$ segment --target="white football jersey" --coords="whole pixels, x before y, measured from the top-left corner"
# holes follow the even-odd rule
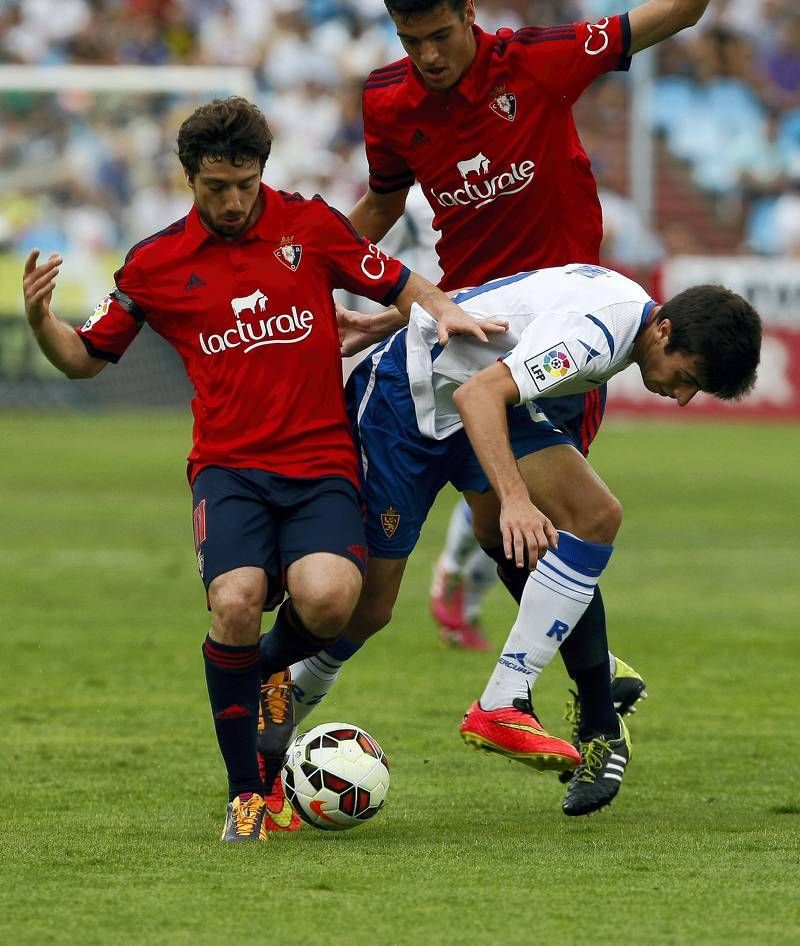
[[[459,294],[454,300],[478,319],[499,318],[510,323],[507,333],[489,336],[488,345],[468,336],[453,336],[445,347],[438,345],[436,321],[417,304],[413,304],[407,334],[407,368],[419,429],[425,436],[442,440],[463,425],[451,398],[456,388],[474,374],[502,358],[520,390],[520,403],[533,404],[541,399],[585,392],[597,387],[630,365],[633,343],[655,304],[642,286],[611,270],[589,264],[573,264],[563,267],[543,269],[499,279]]]

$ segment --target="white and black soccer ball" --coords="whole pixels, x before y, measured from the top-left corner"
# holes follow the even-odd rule
[[[390,781],[388,760],[378,742],[362,728],[349,723],[329,722],[320,725],[297,737],[289,747],[286,761],[281,773],[286,796],[302,820],[315,827],[326,830],[341,830],[354,827],[372,818],[384,804]]]

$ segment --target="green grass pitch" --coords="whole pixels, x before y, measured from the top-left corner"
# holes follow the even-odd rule
[[[388,805],[372,823],[340,835],[306,829],[259,845],[225,846],[218,842],[226,795],[204,687],[200,648],[208,620],[191,544],[190,497],[182,470],[191,430],[183,415],[0,415],[0,800],[0,943],[9,944],[398,944],[776,944],[799,943],[798,892],[800,785],[797,708],[798,550],[797,459],[800,455],[800,426],[607,423],[593,452],[594,464],[624,503],[625,521],[604,585],[612,647],[645,675],[651,697],[631,722],[635,751],[620,795],[610,810],[589,819],[566,819],[559,810],[564,788],[554,778],[463,747],[457,731],[462,713],[481,691],[494,657],[446,650],[439,644],[426,606],[429,576],[453,497],[442,496],[411,562],[393,623],[354,660],[316,720],[336,719],[361,723],[381,741],[393,765]],[[567,681],[559,662],[541,678],[536,707],[553,732],[568,735],[561,716]],[[512,604],[496,589],[486,609],[488,631],[499,648],[513,619]]]

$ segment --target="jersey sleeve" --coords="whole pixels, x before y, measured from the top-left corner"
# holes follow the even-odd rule
[[[403,158],[392,149],[386,131],[386,122],[381,117],[382,108],[377,90],[371,90],[369,81],[363,95],[362,102],[365,148],[369,171],[369,187],[374,192],[384,194],[410,188],[414,183],[416,177]]]
[[[333,285],[387,306],[392,305],[407,283],[411,271],[402,263],[389,256],[357,233],[346,217],[320,199],[322,209],[321,236],[324,241],[325,254],[332,271]]]
[[[116,364],[139,332],[145,320],[144,310],[135,299],[142,297],[141,278],[135,262],[127,262],[115,275],[115,288],[100,301],[92,314],[82,326],[77,327],[76,331],[90,355]]]
[[[524,329],[516,346],[502,359],[510,371],[520,393],[520,404],[546,397],[560,396],[562,387],[569,382],[571,387],[577,380],[592,381],[597,376],[597,384],[607,372],[614,355],[614,342],[608,327],[594,315],[551,313],[540,316]]]
[[[512,40],[523,57],[531,76],[555,97],[574,103],[588,85],[601,74],[613,71],[627,71],[630,66],[631,33],[628,13],[622,15],[606,17],[595,23],[584,22],[546,29],[524,29],[517,32]]]

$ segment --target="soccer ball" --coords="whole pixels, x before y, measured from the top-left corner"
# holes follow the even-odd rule
[[[290,745],[281,775],[286,796],[299,816],[310,825],[325,830],[341,830],[354,827],[373,817],[384,804],[390,780],[388,760],[377,741],[360,727],[346,723],[331,722],[322,724],[299,736]]]

